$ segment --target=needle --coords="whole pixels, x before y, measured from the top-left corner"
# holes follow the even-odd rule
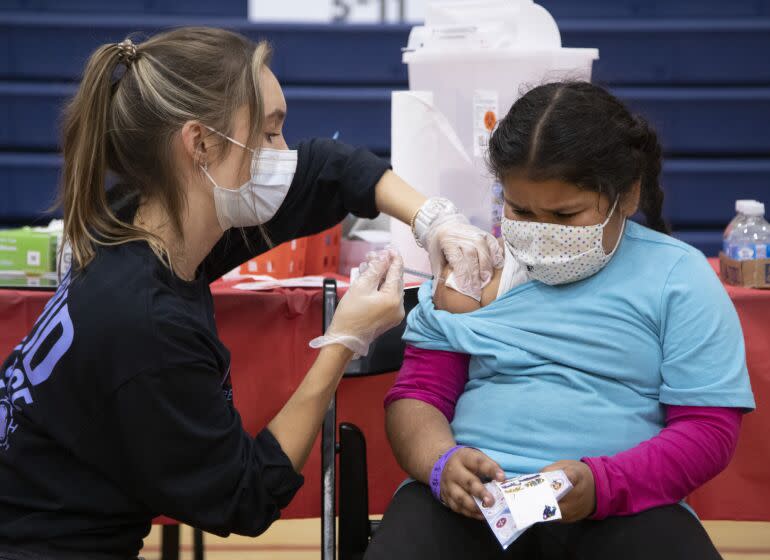
[[[429,280],[433,279],[433,275],[413,269],[405,267],[404,269],[404,273],[407,274],[421,278],[427,279]]]

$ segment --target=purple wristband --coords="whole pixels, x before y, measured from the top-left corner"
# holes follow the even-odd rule
[[[447,462],[452,455],[459,450],[468,446],[460,445],[456,445],[443,454],[435,463],[432,469],[430,479],[430,487],[432,493],[436,499],[443,503],[440,492],[440,483],[443,470]]]

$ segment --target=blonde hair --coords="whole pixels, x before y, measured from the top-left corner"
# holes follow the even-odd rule
[[[183,210],[186,202],[172,159],[172,140],[187,121],[196,120],[230,136],[236,110],[244,105],[248,107],[251,121],[249,145],[253,143],[263,125],[263,104],[259,86],[260,74],[269,61],[270,47],[264,42],[257,44],[238,34],[220,29],[200,27],[176,29],[156,35],[136,46],[131,40],[100,46],[88,60],[78,91],[65,109],[63,125],[63,167],[60,200],[63,207],[65,239],[71,244],[73,264],[82,269],[93,259],[97,245],[112,245],[142,240],[148,243],[161,260],[170,265],[169,251],[159,237],[141,227],[119,219],[109,206],[105,184],[108,171],[132,186],[143,200],[156,198],[166,210],[172,227],[181,235]],[[226,156],[230,143],[223,143],[220,157]]]

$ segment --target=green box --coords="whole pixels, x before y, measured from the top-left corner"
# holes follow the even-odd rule
[[[23,272],[29,274],[40,274],[56,271],[57,236],[52,233],[37,231],[27,227],[16,229],[0,230],[0,271]]]

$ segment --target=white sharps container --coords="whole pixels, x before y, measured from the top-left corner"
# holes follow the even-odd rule
[[[446,123],[452,126],[454,139],[443,144],[451,147],[429,158],[419,153],[406,154],[437,171],[440,195],[451,199],[474,224],[488,231],[495,231],[494,220],[499,211],[494,182],[486,167],[486,153],[488,140],[497,120],[503,117],[517,98],[533,87],[556,80],[591,80],[592,63],[600,56],[596,48],[562,48],[558,27],[547,10],[529,0],[432,0],[427,7],[425,25],[413,27],[402,59],[408,66],[409,90],[432,93],[432,108],[444,124],[439,130],[446,130]],[[416,162],[404,162],[404,154],[393,160],[394,170],[398,173],[399,167],[414,168]],[[457,158],[458,141],[468,156]],[[399,137],[403,138],[405,132],[402,125]],[[399,152],[398,145],[393,145],[393,153]],[[393,143],[400,140],[394,134]]]

